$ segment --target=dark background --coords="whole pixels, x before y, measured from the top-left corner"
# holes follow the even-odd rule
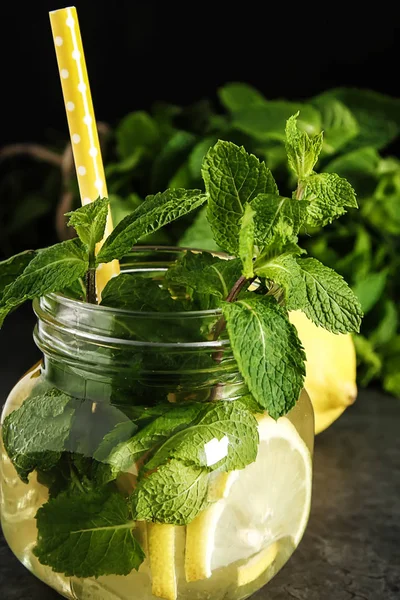
[[[148,108],[156,99],[185,105],[204,97],[213,97],[217,87],[229,81],[245,81],[258,87],[267,97],[301,99],[337,85],[365,87],[398,96],[400,52],[399,26],[400,6],[387,2],[359,5],[353,2],[341,3],[234,2],[226,3],[111,1],[76,0],[97,118],[112,124],[131,110]],[[55,0],[2,2],[0,24],[0,47],[2,88],[0,118],[0,145],[17,141],[46,141],[68,134],[49,21],[48,11],[63,7],[66,3]]]
[[[216,88],[229,81],[245,81],[257,87],[269,98],[303,99],[334,86],[358,86],[399,97],[400,61],[400,7],[394,8],[390,2],[366,3],[287,3],[283,2],[199,3],[76,0],[97,119],[113,124],[130,111],[149,108],[156,99],[185,105],[205,97],[215,98]],[[399,510],[397,481],[400,468],[398,445],[398,401],[368,391],[361,394],[358,400],[334,426],[317,438],[314,481],[315,487],[313,513],[305,540],[287,569],[256,597],[310,597],[330,600],[348,597],[375,600],[399,598]],[[68,133],[47,11],[63,7],[57,0],[14,1],[1,4],[0,19],[1,91],[0,96],[0,146],[19,141],[51,142]],[[40,357],[30,335],[35,319],[28,303],[8,317],[0,334],[0,406],[15,381]],[[32,578],[26,570],[18,566],[3,542],[1,549],[0,589],[4,598],[55,598],[55,594]]]
[[[344,85],[369,88],[384,93],[399,96],[400,38],[399,34],[400,8],[386,2],[355,9],[356,3],[298,3],[272,2],[211,3],[149,2],[125,0],[111,1],[76,0],[97,119],[113,124],[130,111],[150,108],[155,100],[187,105],[208,96],[217,102],[216,89],[228,81],[244,81],[257,87],[269,98],[303,99],[332,87]],[[69,138],[48,13],[67,4],[56,0],[2,2],[0,17],[1,92],[0,97],[0,146],[18,141],[47,142]],[[30,337],[34,319],[30,305],[26,305],[11,315],[0,332],[0,352],[3,393],[40,356]],[[54,224],[46,223],[48,237]],[[27,242],[20,240],[21,248],[27,247]]]

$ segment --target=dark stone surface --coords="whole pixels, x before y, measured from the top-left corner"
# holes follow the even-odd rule
[[[372,391],[363,391],[355,404],[331,427],[316,438],[313,503],[309,525],[302,543],[286,566],[266,587],[252,597],[257,600],[400,600],[400,401]],[[0,367],[0,397],[4,398],[12,375],[18,375],[36,359],[36,354],[27,334],[27,328],[33,320],[27,312],[13,315],[14,328],[10,326],[0,334],[1,357],[6,356]],[[61,597],[32,576],[16,559],[1,538],[0,545],[0,598],[6,600],[55,600]]]

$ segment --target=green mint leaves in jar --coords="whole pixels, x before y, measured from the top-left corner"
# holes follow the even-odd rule
[[[228,495],[228,478],[258,464],[262,445],[276,438],[271,427],[297,404],[303,386],[306,357],[295,327],[289,322],[288,310],[301,310],[317,325],[335,333],[359,332],[362,313],[358,300],[342,278],[314,258],[308,258],[298,244],[299,232],[329,223],[357,205],[353,189],[347,181],[334,174],[317,174],[313,171],[323,144],[322,133],[311,137],[298,127],[297,114],[286,122],[286,147],[288,162],[297,182],[291,198],[281,196],[271,172],[258,158],[230,142],[218,141],[206,154],[203,165],[204,190],[169,189],[149,197],[118,224],[96,255],[96,246],[103,237],[109,204],[104,198],[68,214],[70,223],[79,237],[35,252],[27,251],[0,263],[0,322],[24,301],[59,293],[66,299],[62,318],[67,323],[71,301],[75,320],[79,316],[87,346],[87,362],[99,381],[79,384],[79,368],[68,372],[76,388],[65,389],[67,379],[59,365],[46,370],[53,386],[35,387],[22,406],[10,413],[3,422],[3,441],[7,454],[22,481],[27,482],[35,474],[50,496],[36,514],[38,534],[34,553],[41,563],[66,576],[87,577],[126,575],[141,565],[154,546],[136,534],[140,522],[186,527],[194,523],[201,533],[200,517]],[[205,204],[214,239],[224,254],[185,250],[168,268],[160,264],[151,273],[127,269],[109,281],[100,298],[96,298],[96,266],[118,259],[129,263],[130,249],[144,237]],[[92,313],[99,343],[95,355],[90,354],[91,329],[85,322],[85,301],[93,304]],[[197,558],[187,559],[186,576],[188,582],[211,570],[209,563],[192,571]],[[114,360],[122,367],[112,372],[113,392],[106,395],[102,370],[107,371]],[[300,514],[294,539],[297,546],[307,520]],[[281,428],[283,439],[291,442],[293,434],[288,424]],[[102,318],[112,327],[107,341],[102,336]],[[41,340],[52,323],[47,320],[37,335]],[[191,533],[187,527],[187,557],[191,555]],[[67,344],[60,333],[60,349]],[[127,342],[117,345],[120,334]],[[242,582],[249,581],[241,570]],[[217,376],[209,381],[218,366]]]

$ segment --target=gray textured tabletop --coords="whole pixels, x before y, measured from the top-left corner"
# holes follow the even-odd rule
[[[400,401],[373,391],[362,391],[356,403],[328,430],[317,437],[315,451],[313,505],[309,524],[301,545],[284,568],[268,585],[252,597],[257,600],[400,600]],[[1,538],[0,543],[0,598],[6,600],[55,600],[61,597],[39,581],[21,566]],[[31,316],[25,316],[14,321],[13,338],[8,336],[12,323],[0,334],[0,346],[8,340],[6,363],[0,370],[0,393],[3,398],[7,387],[16,373],[30,364],[24,364],[36,355],[30,344],[28,325],[32,323]],[[24,354],[18,356],[18,349],[12,345],[12,338],[26,344]]]

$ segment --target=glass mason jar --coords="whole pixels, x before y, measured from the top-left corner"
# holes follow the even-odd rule
[[[306,392],[302,392],[299,401],[286,417],[275,422],[266,415],[257,415],[261,432],[257,460],[243,469],[229,474],[210,472],[208,485],[215,493],[214,501],[188,526],[161,525],[143,521],[133,523],[130,532],[141,545],[146,556],[139,568],[126,575],[107,574],[96,577],[80,577],[68,575],[40,562],[34,553],[38,535],[36,513],[54,492],[66,468],[68,481],[78,479],[76,493],[85,493],[87,483],[93,491],[93,465],[109,466],[98,458],[96,450],[115,425],[142,422],[143,427],[165,403],[209,402],[238,400],[248,393],[233,356],[226,333],[213,341],[212,331],[222,314],[218,309],[170,313],[160,309],[149,312],[135,312],[82,303],[56,293],[33,302],[38,321],[34,334],[35,342],[43,353],[43,361],[31,369],[14,387],[5,404],[2,419],[22,406],[26,399],[55,389],[80,403],[74,414],[68,439],[61,437],[50,449],[46,443],[46,427],[58,426],[59,415],[55,410],[53,421],[42,423],[41,419],[25,426],[39,429],[28,431],[31,456],[51,457],[53,469],[34,470],[23,482],[1,443],[1,516],[4,535],[14,554],[30,571],[65,597],[82,600],[148,600],[161,597],[168,600],[240,598],[248,597],[271,579],[288,559],[301,539],[309,514],[311,476],[308,459],[312,455],[314,430],[312,406]],[[127,271],[162,282],[165,271],[183,250],[141,247],[135,250],[123,268]],[[135,462],[111,483],[125,499],[137,485],[137,466]]]

